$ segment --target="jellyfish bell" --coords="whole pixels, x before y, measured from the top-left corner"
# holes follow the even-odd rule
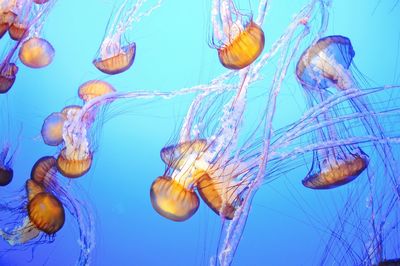
[[[92,153],[81,152],[78,150],[70,149],[73,151],[68,151],[68,146],[67,148],[62,149],[57,159],[57,167],[59,172],[64,176],[70,178],[77,178],[82,176],[87,173],[90,169],[92,162]]]
[[[79,87],[78,91],[78,95],[84,102],[88,102],[94,98],[110,93],[115,92],[115,90],[112,85],[107,82],[99,80],[93,80],[86,82]]]
[[[44,143],[51,146],[56,146],[60,145],[63,141],[63,129],[64,123],[66,119],[66,115],[62,112],[55,112],[51,114],[44,120],[41,131],[41,133]]]
[[[314,153],[313,165],[306,177],[302,180],[302,184],[306,187],[313,189],[329,189],[344,185],[354,180],[367,168],[369,161],[368,157],[360,148],[360,152],[347,154],[341,158],[330,158],[320,159],[317,154],[317,152]]]
[[[28,34],[29,32],[29,28],[28,24],[15,22],[11,24],[8,30],[10,38],[15,41],[20,41],[24,39]]]
[[[7,32],[14,21],[16,17],[16,15],[14,12],[10,11],[1,11],[0,9],[0,39],[3,37],[6,32]]]
[[[237,30],[238,33],[234,36],[229,38],[229,42],[222,45],[221,47],[217,48],[218,52],[219,60],[223,66],[229,69],[238,70],[244,68],[248,66],[256,60],[262,52],[264,48],[265,42],[265,38],[263,30],[257,24],[252,21],[250,21],[244,28],[243,30]]]
[[[238,186],[233,186],[230,188],[226,189],[226,183],[220,182],[216,179],[211,178],[205,171],[198,180],[196,186],[200,196],[205,203],[218,215],[225,219],[230,220],[234,218],[235,213],[238,208],[242,203],[241,197],[236,193],[239,191]]]
[[[393,259],[383,260],[377,264],[373,265],[376,266],[400,266],[400,258],[398,259]]]
[[[38,194],[46,191],[43,185],[33,179],[28,179],[25,184],[25,188],[27,193],[28,199],[30,201]]]
[[[320,39],[314,44],[307,48],[301,56],[296,67],[296,74],[297,78],[303,87],[310,89],[325,89],[332,86],[344,91],[349,88],[354,84],[349,68],[352,62],[355,53],[349,38],[337,35],[335,36],[328,36]]]
[[[132,65],[134,61],[136,53],[136,44],[133,42],[125,46],[121,47],[118,46],[116,47],[112,45],[108,46],[108,42],[105,41],[105,47],[103,47],[104,43],[103,44],[100,53],[100,57],[93,60],[93,63],[96,68],[102,72],[111,75],[119,74],[129,69]]]
[[[13,175],[13,169],[6,167],[1,167],[0,165],[0,186],[6,186],[12,181]]]
[[[46,40],[42,38],[37,37],[33,37],[23,41],[19,51],[19,57],[22,63],[29,67],[34,68],[42,68],[48,66],[53,60],[55,53],[53,46]]]
[[[64,208],[62,204],[56,197],[49,193],[41,192],[36,195],[29,201],[27,209],[30,221],[34,224],[36,228],[45,233],[49,235],[53,235],[54,234],[61,229],[64,224],[65,220],[65,213]]]
[[[171,145],[163,148],[160,152],[160,156],[164,163],[170,167],[177,169],[181,169],[188,161],[190,156],[196,158],[200,157],[202,152],[207,148],[207,140],[203,139],[192,140],[183,142],[176,145]]]
[[[38,160],[36,162],[32,168],[31,173],[31,179],[40,184],[44,184],[44,187],[49,187],[53,183],[55,176],[57,172],[57,163],[56,159],[52,156],[45,156],[43,157],[42,157]]]
[[[0,67],[0,94],[6,93],[10,90],[14,83],[16,78],[16,75],[18,71],[18,67],[13,63],[4,62]]]
[[[178,222],[184,221],[188,219],[194,215],[198,209],[199,205],[199,199],[197,195],[193,189],[184,186],[176,181],[170,177],[166,176],[160,176],[152,183],[150,193],[150,197],[153,208],[162,216],[170,220]]]

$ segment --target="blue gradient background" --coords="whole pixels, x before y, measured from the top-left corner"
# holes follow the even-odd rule
[[[56,150],[45,145],[40,138],[40,130],[44,117],[68,104],[79,103],[77,96],[77,86],[90,79],[100,78],[111,82],[119,91],[146,90],[171,90],[206,82],[225,71],[218,61],[216,52],[208,46],[210,31],[210,1],[165,1],[162,7],[138,24],[127,37],[137,42],[137,55],[135,63],[129,71],[113,77],[106,77],[95,69],[91,63],[102,39],[107,21],[113,7],[113,1],[90,0],[80,1],[63,1],[59,0],[44,26],[44,35],[56,48],[56,56],[53,64],[44,69],[29,69],[21,64],[16,83],[9,93],[0,97],[5,98],[9,105],[0,107],[5,116],[7,111],[15,123],[24,125],[21,142],[14,162],[15,176],[13,183],[0,194],[11,193],[23,186],[35,161],[43,155],[55,154]],[[162,218],[152,209],[149,198],[149,189],[153,179],[164,172],[164,166],[159,157],[159,150],[178,133],[181,120],[189,105],[191,97],[182,97],[171,100],[132,101],[116,108],[125,112],[107,122],[99,135],[99,146],[92,169],[87,175],[72,182],[77,182],[88,195],[95,210],[97,231],[93,265],[205,265],[214,253],[220,230],[220,219],[202,204],[198,213],[185,223],[175,223]],[[303,213],[293,204],[290,194],[285,193],[289,181],[298,184],[306,172],[306,168],[293,171],[285,180],[278,180],[262,188],[256,197],[234,265],[308,265],[312,262],[318,236],[310,225],[302,221]],[[355,62],[362,73],[375,84],[391,84],[400,81],[399,59],[400,23],[400,5],[394,7],[395,1],[338,0],[333,2],[328,33],[349,36],[356,52]],[[58,234],[54,243],[37,247],[34,251],[10,252],[0,259],[0,265],[73,265],[78,255],[78,233],[75,222],[68,215],[66,225]],[[267,48],[274,42],[305,1],[272,1],[264,26]],[[292,79],[285,83],[282,93],[288,105],[283,108],[278,107],[280,121],[283,125],[291,114],[303,109],[298,86]],[[256,10],[257,1],[242,1],[241,7]],[[0,47],[4,47],[9,37],[4,37],[0,42]],[[305,188],[297,187],[298,193],[307,193]],[[1,240],[0,246],[3,250],[7,245]]]

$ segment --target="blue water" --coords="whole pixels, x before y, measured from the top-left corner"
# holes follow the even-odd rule
[[[55,62],[43,69],[29,69],[21,64],[16,83],[7,95],[1,95],[1,116],[11,118],[14,129],[8,138],[19,145],[14,162],[14,180],[8,188],[1,188],[0,194],[12,194],[23,186],[35,161],[41,156],[56,154],[57,150],[44,144],[39,135],[44,118],[67,105],[81,103],[76,93],[79,85],[91,79],[103,79],[111,83],[120,91],[147,90],[172,90],[207,82],[226,71],[220,64],[215,50],[209,48],[210,32],[210,1],[166,1],[153,14],[134,26],[128,37],[137,43],[137,53],[134,65],[127,72],[110,77],[100,73],[91,63],[103,37],[107,22],[115,1],[88,0],[84,1],[58,1],[44,25],[44,35],[56,49]],[[92,265],[206,265],[215,253],[221,225],[220,218],[202,204],[197,214],[186,222],[178,223],[167,220],[156,213],[150,204],[149,191],[152,181],[164,172],[164,165],[159,157],[159,150],[178,134],[182,120],[190,104],[191,95],[170,100],[142,100],[116,103],[109,120],[98,133],[98,147],[91,170],[86,176],[70,182],[76,182],[92,206],[96,223],[96,242]],[[319,235],[310,223],[305,222],[304,213],[293,200],[288,188],[300,183],[308,169],[302,167],[261,188],[254,201],[244,234],[233,265],[310,265],[314,260],[314,250],[318,247]],[[360,71],[373,85],[400,83],[400,3],[396,7],[395,1],[333,0],[327,35],[340,34],[350,38],[356,52],[355,62]],[[9,251],[0,260],[0,265],[74,265],[79,253],[77,227],[71,216],[67,216],[65,225],[51,244],[38,245],[33,249]],[[263,28],[266,35],[266,49],[276,40],[306,1],[272,1]],[[292,115],[298,116],[304,106],[298,85],[292,77],[283,86],[276,125],[285,125]],[[257,1],[236,1],[245,9],[256,9]],[[297,187],[295,193],[307,193],[307,188]],[[4,37],[0,42],[0,47],[4,47],[9,37]],[[21,124],[23,128],[21,138],[16,135]],[[2,251],[8,248],[3,240],[0,244]],[[294,66],[290,68],[294,74]]]

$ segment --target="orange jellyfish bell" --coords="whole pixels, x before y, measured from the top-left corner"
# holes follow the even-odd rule
[[[222,188],[218,182],[218,181],[212,179],[207,173],[203,173],[197,182],[197,189],[200,196],[203,200],[215,213],[224,218],[229,220],[233,219],[236,209],[241,205],[242,201],[239,195],[235,195],[236,188],[230,188],[224,195],[222,192]]]
[[[228,43],[219,48],[218,49],[218,54],[221,64],[227,68],[236,70],[241,69],[246,67],[252,63],[256,60],[263,50],[265,42],[265,38],[263,30],[257,24],[252,21],[250,21],[243,31],[240,32]]]
[[[151,202],[154,209],[162,216],[173,221],[181,222],[186,220],[193,216],[197,210],[199,206],[199,199],[196,193],[191,189],[186,188],[182,185],[170,177],[166,176],[160,176],[153,182],[151,187],[150,194]]]
[[[116,54],[102,55],[98,58],[92,61],[97,69],[107,74],[113,75],[121,73],[129,69],[132,65],[134,61],[136,53],[136,45],[133,41],[132,43],[121,48],[120,52]]]
[[[56,166],[57,162],[55,158],[52,156],[46,156],[42,157],[36,162],[32,168],[30,178],[40,184],[43,184],[45,188],[46,187],[53,181],[53,179],[57,172],[57,168]]]
[[[87,102],[94,98],[110,93],[115,92],[115,90],[112,85],[107,82],[99,80],[92,80],[87,82],[86,82],[79,87],[78,92],[79,98],[80,98],[85,102]]]
[[[48,66],[53,60],[55,53],[55,51],[51,44],[45,39],[36,37],[32,37],[23,42],[19,51],[19,57],[22,63],[29,67],[34,68],[40,68]]]
[[[2,38],[16,18],[16,14],[15,13],[11,11],[7,11],[0,14],[0,38]]]
[[[85,174],[89,171],[92,163],[92,154],[88,154],[83,156],[79,155],[79,151],[74,151],[70,154],[67,154],[67,151],[65,147],[60,153],[57,159],[57,167],[59,171],[63,176],[71,178],[75,178],[80,177]]]
[[[46,144],[52,146],[56,146],[60,145],[63,141],[63,129],[64,123],[66,119],[66,115],[60,112],[56,112],[51,114],[44,120],[41,131],[41,133],[43,140]]]
[[[0,186],[5,186],[9,184],[12,180],[13,176],[13,169],[12,169],[8,167],[0,167]]]
[[[65,213],[64,208],[62,204],[56,197],[49,193],[43,192],[36,195],[29,201],[28,206],[28,213],[30,221],[34,224],[36,228],[50,235],[54,234],[61,229],[64,224],[65,220]]]
[[[368,156],[364,154],[355,154],[350,158],[337,162],[334,164],[323,167],[319,171],[315,172],[312,168],[310,172],[302,182],[302,184],[306,187],[314,189],[327,189],[334,188],[346,184],[350,182],[356,178],[367,168],[369,161]]]
[[[26,37],[28,33],[28,25],[24,23],[19,23],[15,22],[11,24],[8,30],[9,34],[11,39],[16,41],[20,41]]]
[[[16,78],[16,75],[18,71],[18,67],[13,63],[4,63],[3,66],[0,66],[0,94],[5,93],[6,93],[10,90],[14,83]]]

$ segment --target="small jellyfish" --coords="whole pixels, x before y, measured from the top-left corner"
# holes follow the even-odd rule
[[[219,1],[215,0],[213,4],[212,15],[212,21],[214,34],[213,43],[218,52],[219,59],[222,65],[227,68],[236,70],[244,68],[248,66],[256,60],[263,51],[265,42],[265,36],[261,27],[254,22],[251,15],[246,16],[240,13],[232,0],[225,0]]]
[[[152,11],[160,6],[161,0],[147,11],[140,12],[143,5],[147,1],[139,0],[135,3],[131,0],[125,0],[117,11],[111,23],[105,37],[102,42],[99,50],[93,62],[94,66],[99,70],[107,74],[113,75],[121,73],[129,69],[132,65],[134,61],[136,53],[136,42],[131,42],[125,43],[125,39],[124,36],[127,31],[132,28],[133,22],[139,22],[143,16],[149,15]]]
[[[12,160],[12,155],[7,161],[7,157],[9,152],[9,145],[5,145],[0,153],[0,186],[6,186],[12,181],[13,177]]]
[[[21,0],[17,0],[16,3],[15,9],[16,17],[13,22],[8,29],[11,40],[20,41],[22,40],[28,35],[32,17],[33,4],[32,1]]]
[[[86,82],[79,87],[78,91],[78,95],[85,103],[89,101],[94,98],[110,93],[115,92],[115,90],[112,85],[104,81],[98,80],[93,80]]]
[[[71,178],[75,178],[80,177],[85,174],[89,171],[92,163],[92,154],[84,152],[83,153],[78,150],[71,149],[71,152],[68,147],[62,149],[57,159],[57,167],[59,171],[63,176]]]
[[[46,144],[52,146],[56,146],[60,145],[63,141],[63,129],[64,123],[66,119],[66,115],[61,112],[57,112],[50,114],[44,121],[42,126],[41,133],[43,139]]]
[[[187,187],[175,180],[170,177],[166,176],[160,176],[152,183],[150,193],[151,202],[153,207],[159,214],[168,219],[179,222],[184,221],[188,219],[194,215],[198,209],[199,205],[199,199],[193,188]]]
[[[15,17],[16,19],[16,14],[13,12],[9,10],[1,10],[0,8],[0,39],[3,37],[6,32],[7,32],[14,21]]]
[[[325,149],[322,151],[318,151],[314,152],[313,164],[309,172],[302,182],[303,185],[309,188],[316,189],[329,189],[349,183],[356,178],[367,168],[369,160],[368,156],[358,147],[358,151],[347,151],[349,147],[344,148],[339,146],[338,148]],[[325,152],[325,156],[321,154]]]
[[[50,235],[54,234],[61,229],[64,224],[65,220],[65,213],[64,208],[62,204],[56,197],[49,193],[42,192],[37,194],[29,201],[28,206],[28,212],[29,218],[36,228],[43,232]]]
[[[54,54],[55,56],[55,51],[52,45],[45,39],[36,37],[33,37],[23,41],[19,51],[19,57],[22,63],[29,67],[34,68],[42,68],[48,66],[53,60]]]
[[[36,181],[33,179],[28,179],[25,184],[26,194],[27,192],[28,200],[30,201],[38,194],[46,191],[44,187],[41,183]]]
[[[14,63],[4,62],[0,65],[0,94],[6,93],[10,90],[13,85],[15,81],[17,72],[18,72],[18,68]]]

